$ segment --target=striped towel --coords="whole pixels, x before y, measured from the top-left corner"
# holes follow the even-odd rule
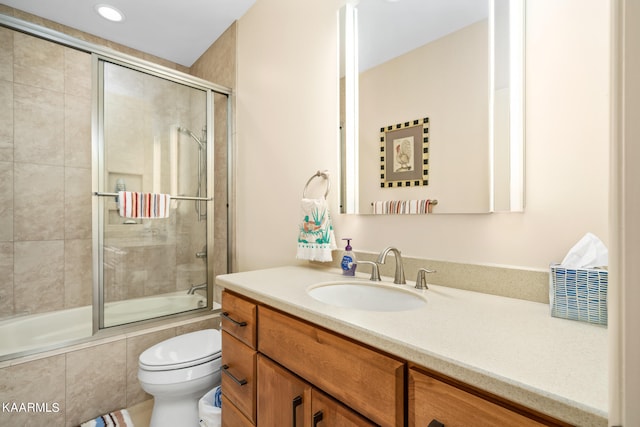
[[[170,211],[170,195],[166,194],[133,192],[127,191],[118,191],[119,213],[121,217],[130,218],[168,218]]]
[[[80,425],[80,427],[135,427],[126,409],[121,410],[112,412],[108,414],[103,415],[92,420],[86,422]]]
[[[373,214],[429,214],[431,202],[428,198],[423,200],[403,200],[381,201],[377,201],[373,203]]]

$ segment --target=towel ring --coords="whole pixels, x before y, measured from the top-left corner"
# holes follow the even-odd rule
[[[326,181],[327,186],[326,189],[324,196],[325,200],[329,193],[331,185],[331,184],[328,171],[324,170],[326,171],[318,171],[313,175],[312,175],[306,183],[303,192],[303,198],[306,198],[306,193],[309,185],[315,178],[320,177],[324,178]]]

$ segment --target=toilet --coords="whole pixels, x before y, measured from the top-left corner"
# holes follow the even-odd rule
[[[198,402],[204,394],[221,383],[221,333],[213,328],[180,335],[166,340],[154,345],[143,352],[139,358],[138,376],[142,389],[154,397],[154,404],[150,423],[150,427],[182,427],[199,426]]]

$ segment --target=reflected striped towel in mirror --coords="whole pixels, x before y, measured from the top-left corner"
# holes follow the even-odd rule
[[[426,214],[430,213],[431,199],[423,199],[421,200],[401,200],[377,201],[373,203],[373,214]]]
[[[119,191],[118,195],[119,213],[121,217],[130,218],[169,218],[171,195],[156,193],[146,193],[126,191]]]

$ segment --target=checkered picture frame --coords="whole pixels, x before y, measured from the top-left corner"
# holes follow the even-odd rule
[[[405,122],[380,128],[380,170],[381,188],[391,188],[421,186],[427,186],[429,182],[429,117]],[[409,137],[413,137],[413,159],[412,164],[406,167],[409,170],[395,171],[393,169],[394,159],[393,144],[397,137],[405,138]]]

